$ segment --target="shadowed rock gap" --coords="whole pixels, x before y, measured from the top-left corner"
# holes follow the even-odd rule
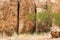
[[[18,4],[17,13],[17,33],[18,35],[19,27],[19,11],[20,5],[18,0]]]
[[[19,4],[20,6],[19,1],[17,1],[18,5],[17,3],[17,25],[15,30],[16,32],[16,34],[18,34],[19,22]]]

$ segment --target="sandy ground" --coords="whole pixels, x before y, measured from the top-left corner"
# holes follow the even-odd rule
[[[11,37],[6,37],[6,35],[1,36],[3,35],[1,35],[2,33],[0,35],[0,40],[60,40],[60,38],[55,38],[51,39],[51,37],[50,32],[46,33],[43,33],[39,34],[33,33],[35,34],[23,34],[17,35],[15,32],[14,35]],[[54,30],[54,29],[53,28],[53,30]]]
[[[16,34],[11,37],[6,37],[0,38],[0,40],[56,40],[60,40],[60,38],[55,38],[51,39],[51,38],[50,34],[20,34],[18,37]]]

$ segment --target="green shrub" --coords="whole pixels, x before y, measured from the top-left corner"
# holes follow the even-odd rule
[[[37,14],[37,19],[38,19],[42,22],[46,22],[48,20],[49,21],[50,19],[50,22],[56,24],[54,25],[60,26],[60,15],[59,14],[55,12],[56,13],[47,13],[43,11],[43,12]]]
[[[52,14],[45,12],[47,11],[43,11],[39,13],[37,13],[37,19],[38,19],[42,22],[46,22],[44,21],[48,20],[52,18]]]

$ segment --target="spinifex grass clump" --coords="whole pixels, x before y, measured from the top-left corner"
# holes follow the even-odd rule
[[[48,32],[49,31],[51,26],[51,20],[52,22],[51,18],[52,20],[52,14],[45,12],[47,11],[43,11],[39,13],[37,13],[37,20],[40,20],[37,27],[38,27],[38,29],[42,32]]]
[[[52,25],[51,26],[52,22],[52,15],[51,10],[51,6],[47,5],[46,4],[43,8],[43,9],[39,14],[38,12],[36,18],[37,16],[37,27],[36,27],[38,31],[39,29],[39,32],[46,32],[50,31],[50,28]]]
[[[50,19],[51,18],[51,14],[48,13],[44,11],[40,13],[37,13],[37,19],[40,19],[41,22],[45,22],[46,21]],[[48,18],[49,18],[49,19],[48,19]]]

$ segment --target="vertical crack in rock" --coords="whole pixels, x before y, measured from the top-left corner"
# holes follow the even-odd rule
[[[19,11],[20,7],[19,0],[18,1],[18,6],[17,13],[18,11],[17,18],[17,34],[20,34],[18,33],[19,29]]]
[[[33,32],[35,23],[33,17],[34,14],[35,16],[35,7],[34,0],[20,0],[20,6],[19,19],[19,33],[31,32],[29,33]],[[28,15],[30,15],[30,16],[27,20],[26,15],[30,14]],[[32,19],[30,18],[32,15]],[[29,16],[27,16],[27,17],[28,17]],[[29,21],[29,19],[30,19],[30,20]]]

